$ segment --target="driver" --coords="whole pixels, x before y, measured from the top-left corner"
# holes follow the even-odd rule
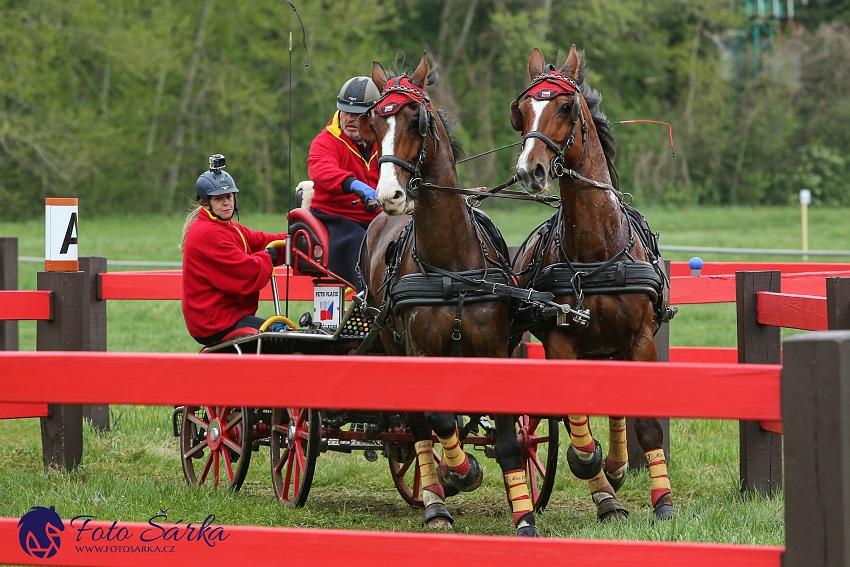
[[[196,196],[199,204],[187,217],[183,228],[182,299],[182,310],[189,334],[199,343],[208,346],[218,342],[229,333],[237,329],[247,327],[258,329],[265,320],[256,316],[260,290],[268,284],[274,266],[282,264],[286,258],[282,244],[287,234],[273,234],[252,230],[231,219],[238,210],[235,194],[239,192],[231,175],[223,171],[225,163],[224,156],[217,154],[210,157],[210,169],[200,175],[195,184]],[[269,247],[270,243],[280,240],[282,245]]]
[[[359,288],[359,282],[355,270],[361,244],[367,227],[380,211],[375,200],[375,188],[379,178],[377,144],[364,142],[359,130],[359,117],[371,108],[381,94],[370,77],[360,76],[349,79],[342,87],[337,98],[337,111],[325,127],[312,141],[307,161],[309,178],[314,182],[311,210],[315,217],[325,225],[329,234],[328,269]]]

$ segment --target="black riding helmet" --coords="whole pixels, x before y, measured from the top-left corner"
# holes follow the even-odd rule
[[[203,199],[208,203],[210,202],[210,197],[220,195],[239,192],[232,177],[229,173],[223,171],[225,164],[224,156],[220,154],[215,154],[210,157],[210,169],[200,175],[195,184],[196,196],[198,200]],[[233,210],[238,211],[235,205]]]
[[[345,82],[340,91],[338,96],[337,105],[338,110],[354,114],[362,114],[369,110],[374,104],[380,96],[380,92],[371,78],[362,76],[352,78]]]

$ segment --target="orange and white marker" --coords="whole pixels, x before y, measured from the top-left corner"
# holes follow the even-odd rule
[[[45,271],[79,271],[78,250],[78,198],[45,198]]]

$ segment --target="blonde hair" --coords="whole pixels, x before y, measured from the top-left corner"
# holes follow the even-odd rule
[[[203,207],[199,205],[190,211],[185,220],[184,224],[182,228],[182,239],[180,244],[179,249],[183,252],[188,232],[192,223],[198,218],[199,212]]]

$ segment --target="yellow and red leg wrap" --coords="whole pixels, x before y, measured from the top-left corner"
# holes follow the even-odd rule
[[[512,507],[514,525],[516,526],[522,517],[533,510],[532,502],[530,498],[526,481],[525,471],[521,469],[509,471],[504,474],[505,481],[509,499]]]
[[[468,455],[463,451],[459,438],[457,428],[454,433],[449,437],[445,439],[439,438],[440,443],[442,447],[443,457],[443,462],[453,471],[461,475],[466,475],[469,471],[470,467]]]
[[[671,493],[671,488],[667,472],[665,457],[663,449],[649,450],[645,454],[648,464],[651,481],[651,497],[652,505],[655,506],[661,498],[667,494]]]
[[[609,473],[613,472],[624,465],[628,461],[628,457],[626,437],[626,421],[625,417],[609,417],[609,430],[610,434],[609,449],[606,467]]]
[[[574,449],[592,454],[595,450],[595,443],[590,430],[588,415],[568,415],[571,443]]]
[[[443,499],[446,498],[443,489],[439,482],[436,471],[436,465],[433,452],[433,442],[430,440],[415,442],[414,447],[417,454],[417,463],[419,468],[420,480],[424,490],[428,490],[438,495]]]

